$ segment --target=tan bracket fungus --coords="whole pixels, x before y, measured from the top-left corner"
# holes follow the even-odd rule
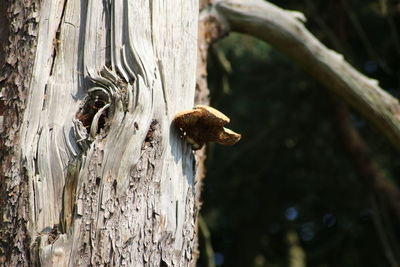
[[[194,109],[177,113],[174,118],[173,121],[177,128],[179,128],[182,134],[191,145],[194,150],[200,149],[206,142],[215,142],[224,145],[233,145],[241,139],[241,135],[227,128],[223,127],[230,122],[229,118],[221,112],[211,107],[203,105],[196,105]]]

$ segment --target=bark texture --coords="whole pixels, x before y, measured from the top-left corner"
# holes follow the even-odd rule
[[[30,238],[27,232],[27,228],[29,208],[28,204],[29,194],[26,170],[21,162],[21,155],[19,149],[20,141],[20,128],[23,117],[22,113],[25,107],[27,92],[29,85],[36,43],[36,28],[38,17],[38,1],[17,1],[2,4],[0,9],[2,20],[1,35],[2,45],[1,50],[0,99],[0,212],[0,265],[13,266],[27,265],[30,259],[29,250]]]
[[[1,181],[2,204],[1,236],[4,241],[1,246],[2,262],[10,265],[34,263],[44,266],[83,266],[94,265],[131,266],[188,266],[194,263],[196,200],[194,156],[190,146],[181,140],[171,121],[177,112],[193,107],[195,87],[198,1],[147,1],[111,0],[107,1],[43,0],[39,6],[32,0],[28,6],[22,0],[10,5],[10,18],[22,13],[14,22],[20,24],[14,31],[12,22],[7,55],[6,79],[2,81],[1,115],[4,120],[1,135],[2,155],[1,174],[7,178]],[[33,43],[11,43],[19,35],[37,36],[37,50]]]

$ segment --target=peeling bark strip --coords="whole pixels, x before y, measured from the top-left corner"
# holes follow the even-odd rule
[[[400,150],[400,106],[398,101],[379,87],[378,82],[363,75],[346,62],[341,55],[327,48],[316,39],[303,25],[304,15],[298,12],[284,10],[270,3],[260,0],[226,0],[215,3],[215,10],[219,15],[220,21],[225,27],[234,31],[245,33],[266,41],[297,61],[305,70],[358,111],[384,133],[391,142]]]
[[[2,40],[7,40],[2,46],[5,58],[1,65],[0,86],[0,215],[0,265],[13,266],[27,265],[29,261],[29,237],[26,232],[28,217],[28,201],[29,193],[26,173],[20,162],[19,146],[20,142],[20,128],[25,107],[25,101],[31,77],[31,71],[36,43],[36,33],[38,1],[16,1],[2,4],[0,17],[7,17],[7,24],[2,25],[2,29],[8,26],[7,30],[2,31]]]
[[[45,266],[80,266],[97,265],[132,266],[188,266],[194,263],[196,200],[197,195],[194,178],[194,158],[190,147],[181,140],[177,130],[170,125],[175,113],[193,106],[196,72],[198,0],[162,0],[110,0],[106,1],[54,0],[41,0],[40,10],[36,10],[36,2],[19,0],[10,13],[13,19],[7,55],[6,79],[2,78],[0,113],[7,128],[1,128],[2,163],[1,197],[8,195],[7,199],[1,199],[1,255],[10,255],[0,259],[11,266],[34,264]],[[33,46],[35,38],[28,34],[37,36],[37,49]],[[41,17],[36,26],[36,16]]]

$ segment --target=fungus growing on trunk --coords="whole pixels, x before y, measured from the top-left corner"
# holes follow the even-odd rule
[[[241,135],[227,128],[223,127],[230,122],[229,118],[221,112],[211,107],[203,105],[197,105],[191,110],[179,112],[173,119],[174,124],[179,128],[182,134],[191,145],[194,150],[200,149],[204,144],[206,142],[215,142],[224,145],[232,145],[239,141],[241,137]]]

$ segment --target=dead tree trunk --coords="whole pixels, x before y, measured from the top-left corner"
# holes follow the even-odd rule
[[[1,39],[8,40],[3,51],[0,99],[0,202],[0,263],[10,266],[26,266],[32,264],[47,266],[83,266],[94,265],[131,266],[189,266],[194,262],[196,245],[195,223],[197,212],[194,157],[190,146],[181,140],[171,121],[176,112],[193,107],[196,73],[198,1],[167,0],[147,1],[110,0],[102,1],[55,0],[29,1],[18,0],[8,3],[8,9],[0,8],[1,15],[8,18],[6,30],[0,29]]]

